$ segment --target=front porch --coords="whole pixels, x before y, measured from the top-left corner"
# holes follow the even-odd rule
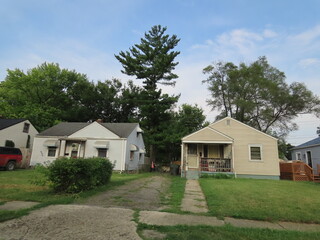
[[[219,172],[232,172],[231,169],[231,159],[229,158],[201,158],[200,161],[200,168],[199,170],[204,173]]]
[[[182,145],[181,176],[190,179],[197,179],[203,174],[229,173],[233,173],[233,142],[223,142],[211,143],[205,142],[195,143],[183,142]]]

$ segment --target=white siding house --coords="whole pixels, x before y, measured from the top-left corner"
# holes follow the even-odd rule
[[[29,120],[23,119],[0,119],[0,146],[13,146],[20,149],[22,153],[23,157],[22,163],[20,167],[25,168],[29,167],[30,160],[33,141],[34,141],[34,138],[38,132]]]
[[[14,143],[14,147],[19,148],[32,148],[33,139],[38,132],[34,127],[28,120],[24,119],[0,119],[0,146],[5,146],[6,142],[11,141]]]
[[[142,134],[143,132],[137,123],[106,123],[92,122],[94,123],[64,122],[46,130],[37,135],[34,141],[33,152],[31,162],[32,166],[39,163],[41,164],[52,161],[59,157],[87,158],[94,157],[105,157],[115,164],[114,170],[124,171],[125,170],[137,170],[140,164],[144,164],[144,160],[145,148]]]

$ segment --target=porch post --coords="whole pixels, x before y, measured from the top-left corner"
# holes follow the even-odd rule
[[[234,172],[235,174],[234,167],[234,143],[232,143],[232,155],[231,164],[231,168],[232,172]]]
[[[59,157],[64,157],[66,145],[66,140],[60,140],[59,155]]]
[[[186,171],[183,171],[184,166],[183,161],[184,163],[184,143],[182,143],[181,146],[181,165],[180,169],[181,173],[181,178],[183,173],[184,172]]]

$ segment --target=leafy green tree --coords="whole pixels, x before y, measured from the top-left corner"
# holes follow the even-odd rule
[[[142,89],[139,87],[134,85],[132,81],[130,81],[126,84],[123,85],[120,80],[116,79],[111,80],[113,81],[108,80],[104,82],[99,82],[95,85],[94,94],[96,96],[90,99],[95,101],[90,105],[91,110],[94,114],[94,119],[102,119],[106,122],[131,122],[137,119],[137,108],[138,106],[137,99]]]
[[[26,118],[30,120],[38,130],[43,130],[55,124],[60,121],[69,121],[84,122],[98,119],[102,119],[107,122],[125,122],[132,121],[137,118],[137,101],[141,88],[136,86],[131,81],[123,85],[119,80],[115,79],[94,83],[89,81],[86,75],[65,69],[61,69],[58,64],[45,63],[29,70],[25,73],[19,69],[9,70],[5,81],[0,83],[0,110],[2,117],[11,118]]]
[[[0,83],[0,109],[4,117],[19,118],[27,118],[40,130],[42,130],[53,125],[58,120],[68,120],[72,114],[73,106],[74,101],[70,97],[70,89],[74,88],[81,84],[81,90],[85,86],[90,85],[86,76],[66,69],[61,69],[58,64],[51,64],[45,63],[37,67],[29,70],[25,73],[18,69],[12,70],[8,70],[7,75],[4,81]]]
[[[315,111],[319,108],[319,100],[304,84],[296,82],[289,85],[285,82],[285,74],[268,63],[266,57],[261,57],[257,60],[249,65],[242,63],[238,66],[230,62],[226,63],[220,62],[210,65],[202,71],[210,76],[203,82],[208,84],[208,88],[212,98],[208,100],[208,104],[214,109],[220,111],[219,118],[230,116],[255,128],[264,132],[271,132],[276,130],[280,134],[287,133],[292,130],[296,129],[296,125],[292,121],[298,114]]]
[[[178,51],[173,51],[180,40],[174,35],[170,36],[165,33],[168,28],[158,25],[152,27],[150,31],[144,35],[144,38],[141,38],[140,44],[136,44],[127,51],[118,53],[120,54],[115,56],[123,66],[122,72],[130,76],[136,76],[137,79],[142,79],[143,83],[144,91],[141,92],[139,102],[139,112],[142,126],[146,131],[145,138],[146,144],[149,149],[148,153],[152,161],[154,161],[157,150],[157,145],[163,140],[162,129],[163,126],[168,119],[168,112],[177,101],[180,96],[170,96],[166,94],[162,94],[161,90],[157,90],[157,84],[169,85],[173,86],[175,83],[174,79],[179,78],[173,71],[178,63],[173,61],[181,53]]]
[[[197,105],[184,104],[179,107],[178,111],[171,111],[171,120],[166,122],[162,129],[163,141],[159,145],[160,152],[159,156],[165,161],[174,161],[179,160],[181,153],[181,139],[185,136],[194,132],[200,129],[209,124],[208,122],[205,122],[206,117],[205,116],[202,109]]]

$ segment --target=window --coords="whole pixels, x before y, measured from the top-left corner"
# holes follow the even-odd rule
[[[261,145],[251,145],[250,148],[250,160],[257,161],[261,161],[262,159],[262,149]]]
[[[11,140],[6,140],[5,143],[5,147],[15,147],[15,143]]]
[[[30,135],[28,135],[26,144],[26,148],[30,148],[30,137],[31,139]]]
[[[23,132],[28,133],[29,131],[30,124],[28,123],[24,123],[24,125]]]
[[[105,158],[107,157],[107,148],[98,148],[98,157]]]
[[[48,147],[48,157],[55,157],[56,155],[56,151],[57,147]]]
[[[197,144],[188,144],[188,154],[195,155],[197,155]]]

